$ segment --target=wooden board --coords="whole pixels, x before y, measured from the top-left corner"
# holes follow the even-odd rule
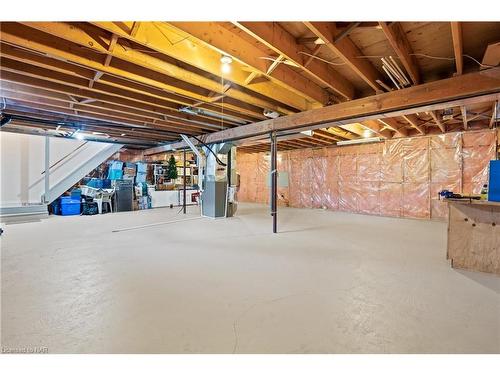
[[[449,201],[449,218],[448,233],[447,256],[451,261],[452,267],[476,271],[494,273],[500,275],[500,203],[480,201],[465,202]]]

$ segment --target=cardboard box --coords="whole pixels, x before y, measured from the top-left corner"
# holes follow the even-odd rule
[[[136,169],[134,168],[125,167],[124,169],[123,167],[123,173],[124,175],[135,176],[136,174]]]

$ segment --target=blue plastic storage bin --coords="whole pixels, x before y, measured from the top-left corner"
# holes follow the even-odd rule
[[[119,161],[112,161],[110,164],[110,165],[109,169],[120,170],[124,169],[123,168],[123,162]]]
[[[55,201],[51,203],[52,211],[53,214],[56,215],[61,215],[61,204],[60,199],[56,199]]]
[[[81,189],[77,188],[76,188],[72,190],[71,191],[71,198],[77,200],[81,201]]]
[[[491,160],[490,163],[489,174],[488,197],[488,201],[493,201],[500,202],[500,160]]]
[[[103,188],[103,181],[100,179],[96,178],[92,178],[86,185],[90,187],[99,189]]]
[[[108,179],[113,180],[118,180],[123,179],[123,171],[121,170],[110,169],[108,175]]]
[[[61,197],[60,199],[60,203],[61,215],[65,216],[74,215],[80,215],[81,211],[81,205],[80,200],[74,199],[70,197]]]
[[[109,179],[103,179],[102,182],[102,188],[105,189],[110,189],[111,187],[111,180]]]

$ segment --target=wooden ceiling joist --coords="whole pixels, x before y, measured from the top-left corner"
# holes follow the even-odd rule
[[[338,56],[357,74],[377,93],[382,92],[380,85],[375,81],[379,80],[384,81],[381,75],[377,70],[367,59],[359,58],[363,55],[357,46],[347,37],[335,42],[335,37],[338,32],[334,23],[332,22],[303,22],[313,33],[324,41],[327,48],[328,48]]]
[[[199,41],[216,50],[223,54],[229,55],[234,59],[250,67],[261,74],[266,75],[267,68],[266,53],[255,44],[240,36],[237,31],[243,32],[236,27],[235,25],[215,22],[171,22],[170,24]],[[310,108],[319,107],[325,104],[328,100],[327,93],[321,87],[284,64],[280,64],[275,69],[272,76],[267,76],[270,80],[293,92],[298,95],[302,95],[311,104],[307,104]]]
[[[235,25],[280,55],[285,56],[287,60],[291,61],[315,79],[336,92],[345,99],[354,99],[354,86],[324,62],[315,59],[309,60],[312,51],[308,50],[305,46],[298,43],[292,34],[288,32],[276,22],[234,22]],[[308,66],[304,63],[308,61]]]
[[[207,78],[198,75],[169,62],[134,49],[123,47],[119,48],[115,47],[112,52],[108,51],[107,46],[110,42],[106,34],[102,32],[98,35],[88,32],[82,28],[83,26],[60,22],[32,22],[22,24],[27,28],[22,28],[19,24],[9,25],[8,32],[18,33],[30,28],[37,30],[49,35],[46,45],[52,47],[67,46],[67,43],[61,44],[61,40],[74,44],[101,55],[111,54],[115,58],[145,68],[171,78],[169,84],[164,84],[164,89],[182,96],[198,100],[207,100],[206,95],[200,94],[196,95],[193,86],[205,89],[209,92],[222,90],[220,84]],[[88,66],[96,70],[114,74],[112,66],[105,67],[100,61],[93,61]],[[76,54],[71,56],[67,56],[69,61],[86,65]],[[2,34],[2,39],[7,40]],[[36,35],[41,39],[43,36]],[[2,33],[6,32],[4,27]],[[127,74],[121,71],[122,75]]]
[[[192,123],[181,118],[172,117],[167,117],[160,113],[150,112],[138,108],[99,101],[95,99],[86,99],[79,101],[73,101],[65,95],[55,92],[20,84],[15,84],[8,82],[3,82],[2,87],[0,92],[6,97],[14,95],[25,100],[31,99],[32,103],[36,104],[37,100],[48,100],[52,102],[59,101],[63,103],[73,103],[73,106],[78,105],[82,105],[88,108],[104,109],[112,111],[126,119],[132,115],[140,116],[145,119],[159,120],[163,120],[167,123],[173,124],[178,126],[182,126],[188,129],[194,129],[201,131],[206,128],[196,123]]]
[[[498,66],[498,25],[454,22],[443,25],[451,28],[455,65],[414,55],[412,47],[425,56],[440,55],[436,46],[452,46],[447,34],[432,23],[365,22],[124,22],[2,22],[0,38],[0,93],[7,102],[6,113],[17,113],[17,119],[6,126],[13,131],[39,132],[59,119],[72,119],[67,127],[83,125],[96,131],[110,127],[109,134],[116,139],[125,139],[138,146],[179,139],[179,133],[200,136],[206,142],[244,138],[249,135],[258,141],[248,145],[253,150],[264,150],[269,147],[257,140],[272,130],[288,135],[279,140],[279,149],[318,147],[367,136],[367,129],[384,138],[422,135],[495,126],[497,107],[490,104],[499,100],[500,75]],[[379,55],[397,57],[414,87],[391,91],[375,59]],[[478,73],[465,74],[463,25],[474,44],[466,43],[467,53],[478,61],[487,46],[481,67],[465,65]],[[227,54],[234,59],[227,70],[220,59]],[[271,120],[263,114],[269,111],[276,111],[280,116]],[[312,137],[297,132],[314,129]],[[142,139],[142,145],[133,142],[134,137]]]
[[[400,22],[394,22],[390,23],[386,22],[380,22],[380,25],[386,37],[399,58],[402,64],[406,70],[413,84],[420,84],[420,75],[417,60],[413,53],[411,46],[402,27]]]
[[[178,123],[202,129],[215,129],[220,128],[220,121],[207,120],[201,121],[191,115],[174,111],[167,107],[160,106],[156,103],[148,104],[147,102],[95,92],[89,90],[77,88],[57,83],[44,81],[45,80],[9,72],[2,70],[0,74],[2,81],[2,87],[4,87],[9,83],[19,86],[13,90],[21,90],[21,87],[27,87],[45,90],[54,93],[70,95],[74,97],[92,98],[104,103],[123,107],[127,107],[134,110],[139,109],[157,115],[168,115],[170,120],[176,120]]]
[[[343,140],[342,138],[322,129],[317,129],[319,130],[314,130],[314,134],[317,135],[318,135],[331,141],[335,142]]]
[[[413,114],[409,114],[411,115],[404,115],[402,116],[405,121],[407,122],[422,135],[425,135],[425,129],[421,126],[420,125],[421,122],[417,115]]]
[[[463,74],[463,48],[462,31],[462,27],[460,22],[451,22],[451,31],[452,35],[453,47],[455,57],[456,71],[458,75]]]
[[[194,45],[189,39],[185,38],[171,42],[170,38],[180,39],[179,33],[173,32],[172,27],[162,22],[143,22],[140,30],[132,37],[123,27],[121,22],[91,22],[95,25],[116,35],[171,57],[221,78],[220,53],[202,45]],[[238,66],[232,66],[231,71],[226,78],[238,85],[246,87],[250,90],[273,100],[267,100],[247,94],[237,88],[232,87],[227,94],[231,94],[235,91],[241,92],[239,99],[262,108],[268,108],[286,114],[294,113],[290,109],[280,105],[280,102],[297,109],[302,110],[306,109],[304,99],[288,91],[275,86],[267,80],[256,83],[246,82],[249,74]]]
[[[138,121],[131,119],[124,121],[113,116],[105,115],[100,113],[96,116],[93,112],[89,112],[82,110],[76,112],[76,113],[71,110],[45,105],[39,105],[35,108],[19,101],[13,103],[16,110],[21,110],[28,116],[32,116],[35,114],[40,114],[57,116],[61,116],[61,118],[72,119],[81,123],[84,123],[83,127],[89,124],[83,120],[101,121],[107,124],[126,125],[134,127],[138,130],[159,130],[171,133],[170,134],[170,140],[178,139],[178,136],[174,135],[179,133],[175,128],[158,125],[154,125],[151,123],[145,123],[142,121]],[[8,108],[5,112],[9,113]]]
[[[116,131],[122,134],[126,131],[130,133],[134,133],[138,139],[149,139],[159,141],[171,141],[177,138],[167,133],[165,133],[156,131],[153,129],[138,128],[132,129],[125,124],[105,122],[106,125],[98,125],[86,122],[84,125],[73,126],[74,131],[78,129],[85,131],[97,131],[112,134]],[[92,120],[92,118],[83,116],[65,115],[54,113],[47,113],[42,110],[33,111],[29,108],[16,106],[12,107],[7,107],[7,113],[14,115],[21,116],[27,119],[22,120],[16,119],[16,121],[28,122],[36,123],[36,119],[43,121],[43,122],[52,121],[52,123],[43,123],[42,125],[46,128],[57,127],[59,122],[61,124],[71,122],[81,123],[82,119]]]
[[[326,124],[327,126],[324,130],[329,133],[341,138],[341,140],[352,140],[358,137],[358,135],[349,131],[349,130],[342,128],[334,123],[332,127],[330,124]]]
[[[408,132],[406,128],[397,122],[396,118],[383,118],[378,120],[381,124],[395,132],[395,133],[401,137],[405,137],[408,136]]]
[[[337,140],[327,135],[322,134],[324,133],[319,133],[318,131],[314,131],[314,138],[323,140],[326,144],[334,144],[338,141]]]
[[[29,25],[53,34],[59,38],[44,37],[42,33],[36,34],[29,39],[24,36],[30,28],[22,25],[16,26],[10,25],[2,27],[2,41],[11,44],[38,51],[57,58],[54,64],[60,68],[78,74],[85,74],[87,79],[93,79],[97,71],[107,75],[100,80],[105,83],[118,77],[125,79],[133,84],[135,82],[161,90],[171,100],[180,104],[187,105],[196,101],[201,101],[209,103],[212,99],[207,95],[213,91],[230,96],[245,103],[251,103],[250,94],[240,95],[236,92],[226,93],[220,83],[210,79],[182,69],[171,63],[135,50],[119,48],[115,48],[113,53],[120,57],[111,65],[105,66],[102,62],[101,54],[109,53],[106,49],[96,42],[84,31],[63,23],[30,23]],[[29,59],[30,64],[35,60],[39,61],[44,58],[24,52],[22,59]],[[10,50],[3,52],[13,58],[21,53]],[[73,67],[76,65],[90,69],[86,71]],[[94,46],[93,50],[83,47],[89,43]],[[229,108],[239,110],[238,106],[230,104]],[[73,46],[70,41],[78,43],[81,47]],[[256,117],[262,116],[261,110]],[[176,76],[183,71],[184,75]],[[188,81],[195,77],[196,81]],[[71,62],[72,64],[64,63],[64,61]],[[263,109],[265,104],[261,102]]]
[[[443,134],[446,130],[445,125],[439,117],[435,110],[431,110],[427,112],[429,113],[429,114],[432,118],[434,122],[439,128]]]
[[[98,103],[87,104],[89,103],[78,104],[50,99],[46,97],[38,97],[27,95],[17,92],[8,91],[1,89],[0,94],[2,97],[24,103],[27,107],[31,107],[35,109],[45,109],[49,111],[68,113],[69,109],[83,113],[87,113],[96,116],[104,116],[101,118],[112,118],[118,121],[125,123],[132,121],[136,124],[151,124],[151,128],[163,128],[172,132],[181,133],[180,125],[148,116],[144,117],[133,112],[129,113],[118,112],[112,109],[108,109],[105,105]],[[190,126],[182,126],[182,131],[188,134],[199,134],[203,132],[198,128]]]
[[[366,98],[362,98],[296,114],[264,121],[210,134],[203,136],[203,141],[210,143],[222,140],[241,139],[248,137],[269,133],[271,131],[283,131],[322,128],[327,123],[345,124],[373,119],[385,119],[420,112],[425,112],[447,108],[454,106],[485,102],[491,102],[500,99],[500,68],[494,68],[419,85]],[[152,149],[147,152],[154,154],[172,148],[180,148],[184,146],[184,142],[180,142],[173,145],[168,145]]]
[[[389,130],[385,129],[383,124],[376,120],[366,120],[361,122],[361,125],[372,131],[377,134],[377,135],[385,138],[388,139],[392,138],[392,134]]]

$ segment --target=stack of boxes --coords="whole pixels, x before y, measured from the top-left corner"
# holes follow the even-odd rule
[[[126,180],[134,180],[136,175],[136,167],[135,163],[126,162],[124,167],[123,170],[123,179]]]
[[[113,180],[119,180],[123,178],[123,162],[119,161],[112,161],[110,164],[108,174],[108,179]]]
[[[136,182],[137,184],[141,184],[146,182],[147,168],[147,164],[145,163],[139,163],[141,162],[137,163],[137,167]]]

